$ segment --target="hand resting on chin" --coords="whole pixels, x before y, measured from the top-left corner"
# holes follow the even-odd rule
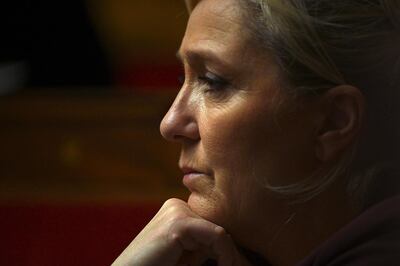
[[[177,199],[170,199],[166,201],[158,212],[146,226],[115,261],[111,266],[164,266],[187,265],[195,266],[200,265],[209,258],[213,258],[217,261],[219,266],[245,266],[250,265],[237,250],[234,243],[229,235],[222,227],[203,219],[191,210],[185,201]]]

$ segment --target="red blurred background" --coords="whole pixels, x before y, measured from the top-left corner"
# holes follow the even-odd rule
[[[3,6],[0,24],[3,33],[0,52],[0,265],[109,265],[151,218],[167,198],[174,197],[185,199],[187,192],[182,188],[177,162],[180,147],[164,142],[159,133],[159,124],[178,90],[178,78],[181,68],[175,57],[185,26],[187,15],[183,1],[83,0],[18,0]]]

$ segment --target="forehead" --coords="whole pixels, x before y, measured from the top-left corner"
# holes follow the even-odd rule
[[[248,46],[249,36],[244,26],[244,22],[241,10],[237,0],[202,0],[196,5],[191,14],[188,23],[185,35],[183,39],[179,53],[182,57],[193,52],[202,52],[206,50],[218,53],[226,59],[238,53],[242,53],[245,46]]]
[[[194,8],[189,19],[185,35],[178,53],[178,57],[185,63],[192,66],[197,65],[199,62],[207,64],[211,69],[215,67],[215,70],[223,70],[220,72],[230,72],[228,76],[236,76],[237,80],[263,79],[267,76],[276,76],[279,72],[278,66],[269,52],[259,45],[257,41],[254,37],[252,31],[248,29],[245,18],[248,16],[243,12],[241,4],[239,0],[202,0]]]

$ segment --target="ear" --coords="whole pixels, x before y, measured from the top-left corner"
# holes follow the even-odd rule
[[[363,123],[365,108],[365,101],[363,95],[358,88],[347,85],[343,85],[332,88],[323,95],[319,106],[322,116],[318,128],[316,151],[316,155],[319,160],[326,162],[337,158],[341,154],[355,141],[358,136]]]

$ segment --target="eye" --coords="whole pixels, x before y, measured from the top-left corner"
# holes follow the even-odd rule
[[[212,90],[221,90],[225,88],[229,85],[229,82],[222,78],[210,72],[208,72],[203,76],[199,76],[198,79],[204,83]]]

